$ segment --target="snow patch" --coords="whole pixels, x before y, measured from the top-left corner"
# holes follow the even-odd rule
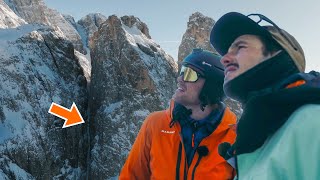
[[[115,111],[115,109],[117,109],[121,107],[122,105],[122,101],[114,103],[113,103],[109,105],[109,106],[105,108],[104,113],[109,114]]]
[[[0,165],[1,169],[0,170],[0,179],[3,180],[9,180],[12,178],[17,179],[21,179],[25,180],[26,179],[31,180],[35,179],[35,178],[31,176],[31,175],[21,168],[16,164],[11,161],[7,156],[5,156],[0,158]]]
[[[79,63],[83,70],[85,78],[86,76],[87,82],[90,82],[91,76],[91,64],[90,51],[86,51],[90,53],[87,53],[87,55],[83,55],[83,54],[76,50],[75,51],[75,56],[77,56],[79,60]]]
[[[29,34],[30,32],[38,30],[41,26],[37,25],[29,24],[25,24],[27,25],[23,25],[16,28],[2,29],[0,29],[0,42],[3,41],[13,41],[17,40],[17,39],[22,37],[26,34]]]
[[[145,109],[144,110],[140,110],[134,111],[133,115],[134,113],[134,116],[142,117],[146,117],[149,113],[150,115],[150,111]]]
[[[78,166],[78,168],[74,168],[69,164],[69,160],[65,160],[63,167],[60,170],[60,174],[56,176],[53,177],[53,180],[68,179],[80,179],[80,176],[81,170]]]
[[[1,144],[6,140],[18,135],[23,134],[25,126],[27,126],[27,124],[24,119],[22,113],[22,111],[14,112],[8,109],[4,106],[3,111],[6,117],[6,121],[5,122],[0,124],[0,132],[1,130],[0,142]]]

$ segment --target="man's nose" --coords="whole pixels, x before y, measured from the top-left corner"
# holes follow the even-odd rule
[[[231,54],[229,53],[226,54],[222,57],[220,61],[223,66],[225,67],[229,64],[233,62],[233,58]]]
[[[177,82],[180,83],[184,82],[183,81],[183,75],[179,75],[177,78]]]

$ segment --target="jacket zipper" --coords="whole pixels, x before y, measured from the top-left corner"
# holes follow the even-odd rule
[[[236,175],[237,179],[235,180],[239,180],[239,175],[238,162],[237,155],[235,155],[235,163]]]
[[[178,155],[176,169],[176,180],[179,180],[180,178],[180,167],[181,161],[182,147],[182,143],[180,142],[179,146]]]
[[[180,158],[179,167],[179,171],[175,172],[178,173],[179,173],[177,176],[176,174],[176,179],[180,179],[179,178],[180,172],[181,156],[182,150],[184,146],[182,138],[182,134],[180,131],[179,135],[180,135],[181,142],[180,140],[181,150],[179,145],[179,149],[180,155],[179,153]],[[187,180],[188,168],[187,159],[185,156],[184,160],[185,158],[184,169],[184,175],[183,180]]]
[[[194,180],[194,177],[196,169],[198,166],[200,162],[200,161],[203,156],[199,156],[199,157],[196,164],[193,169],[192,174],[192,180]]]

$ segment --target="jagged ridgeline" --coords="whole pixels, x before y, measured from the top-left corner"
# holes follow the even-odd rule
[[[131,16],[118,17],[114,15],[107,17],[98,13],[88,15],[76,22],[71,15],[62,15],[58,11],[48,8],[42,0],[0,0],[0,179],[109,179],[116,178],[128,154],[143,121],[150,112],[165,109],[176,88],[177,62],[162,49],[153,39],[146,24],[137,17]],[[190,17],[187,31],[179,48],[179,59],[184,58],[194,47],[201,47],[206,49],[210,46],[208,40],[208,32],[215,21],[207,19],[198,12]],[[69,109],[74,101],[86,123],[68,128],[62,128],[64,120],[49,114],[48,112],[52,101]]]

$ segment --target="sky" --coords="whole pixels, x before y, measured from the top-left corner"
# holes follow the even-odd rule
[[[320,58],[318,59],[317,54],[320,50],[318,46],[320,38],[320,21],[316,18],[320,17],[320,9],[319,2],[315,0],[291,1],[293,0],[269,0],[265,1],[257,0],[169,0],[85,0],[44,0],[47,6],[57,10],[63,14],[68,14],[74,17],[76,21],[90,13],[101,13],[107,17],[114,14],[120,17],[126,15],[132,15],[137,17],[142,21],[147,24],[151,37],[169,54],[176,60],[178,56],[178,50],[182,37],[186,30],[189,17],[195,12],[199,12],[206,16],[213,18],[216,22],[223,14],[233,11],[239,12],[246,15],[252,13],[259,13],[268,17],[281,28],[285,30],[295,37],[303,48],[306,58],[306,71],[315,70],[320,71]]]

